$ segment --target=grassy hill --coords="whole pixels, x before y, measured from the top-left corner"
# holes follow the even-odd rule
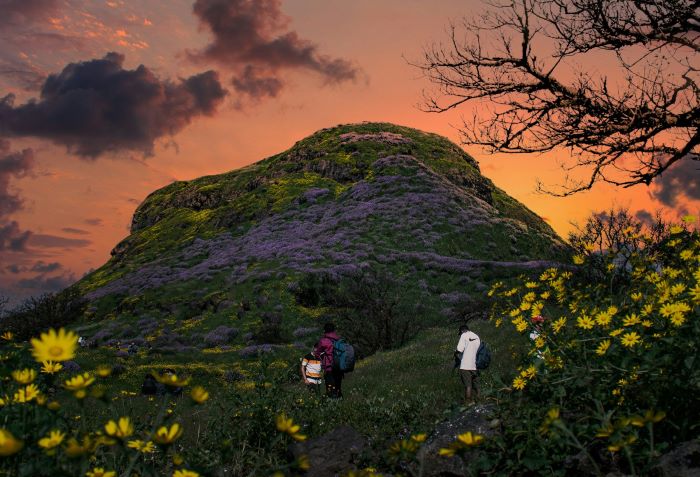
[[[222,326],[236,329],[226,344],[240,349],[248,345],[293,341],[300,328],[312,326],[335,310],[299,299],[299,287],[320,274],[335,282],[373,270],[381,277],[390,277],[404,307],[413,307],[423,325],[444,323],[451,308],[482,292],[492,280],[562,259],[568,249],[544,221],[481,175],[477,162],[449,140],[436,135],[386,123],[362,123],[324,129],[300,141],[286,151],[239,170],[171,184],[151,194],[135,211],[130,235],[114,248],[111,259],[76,285],[93,302],[83,333],[96,336],[97,345],[131,341],[140,346],[156,342],[163,351],[207,347],[205,333]]]

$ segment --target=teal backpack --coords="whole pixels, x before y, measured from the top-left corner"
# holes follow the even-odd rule
[[[476,366],[478,370],[482,370],[487,369],[490,364],[491,360],[491,354],[489,349],[485,342],[481,339],[480,345],[477,351],[476,358]]]
[[[354,370],[355,362],[355,351],[353,346],[345,341],[343,338],[333,341],[333,345],[334,369],[344,372],[351,372]]]

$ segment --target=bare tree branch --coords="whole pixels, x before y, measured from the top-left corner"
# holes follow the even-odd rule
[[[464,40],[455,24],[450,26],[448,46],[438,44],[426,49],[418,66],[435,87],[424,95],[423,110],[440,113],[458,108],[472,101],[489,100],[488,117],[477,113],[470,122],[464,120],[460,130],[464,144],[483,146],[488,152],[540,153],[558,149],[569,149],[575,164],[567,170],[584,169],[588,179],[566,182],[558,191],[547,189],[550,194],[564,196],[590,189],[599,181],[623,187],[650,183],[679,160],[700,160],[700,95],[698,53],[700,49],[700,0],[510,0],[490,4],[492,8],[477,20],[464,22]],[[610,58],[616,69],[610,76],[590,73],[580,66],[582,61],[591,61]]]

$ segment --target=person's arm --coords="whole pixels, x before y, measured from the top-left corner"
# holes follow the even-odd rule
[[[302,359],[301,366],[301,372],[303,380],[303,381],[305,384],[309,384],[308,379],[306,375],[305,369],[308,362],[306,359]]]
[[[465,334],[462,334],[460,337],[457,347],[456,352],[463,353],[465,349],[466,345]]]

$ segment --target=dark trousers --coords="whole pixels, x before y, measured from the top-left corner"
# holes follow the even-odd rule
[[[333,398],[338,398],[342,397],[342,393],[341,389],[342,381],[344,375],[343,371],[335,370],[324,372],[324,378],[326,389],[326,396]]]

